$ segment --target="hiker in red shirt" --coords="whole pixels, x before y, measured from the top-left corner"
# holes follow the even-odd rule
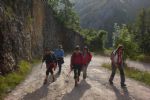
[[[71,70],[74,70],[74,77],[75,81],[75,85],[76,87],[79,81],[79,77],[81,72],[83,62],[83,58],[82,54],[80,50],[80,47],[77,45],[74,52],[73,53],[71,57],[71,65],[70,63]]]
[[[120,73],[121,83],[121,87],[125,87],[126,86],[125,81],[125,76],[123,66],[123,46],[121,45],[120,44],[116,50],[112,52],[111,56],[112,68],[112,73],[109,80],[110,84],[113,85],[113,81],[116,71],[117,67],[119,69]]]
[[[89,51],[86,45],[83,50],[83,79],[86,79],[87,75],[87,68],[92,58],[92,55]]]

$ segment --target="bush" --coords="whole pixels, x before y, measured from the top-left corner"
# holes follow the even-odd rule
[[[0,99],[2,99],[6,94],[9,90],[11,90],[23,80],[28,73],[30,71],[31,67],[30,63],[25,61],[21,61],[19,64],[19,70],[15,72],[9,74],[5,76],[0,76]]]
[[[150,86],[150,73],[145,71],[144,73],[144,71],[140,71],[136,69],[129,67],[125,66],[125,75],[129,77],[138,81],[140,81],[144,83],[145,83],[145,84]],[[111,65],[109,64],[104,63],[103,65],[102,63],[102,67],[104,67],[110,69],[111,69]]]
[[[82,35],[86,40],[85,42],[88,47],[89,47],[91,51],[95,51],[98,52],[103,51],[105,46],[107,34],[107,32],[103,30],[100,30],[96,31],[98,30],[88,29],[81,29],[80,32]]]
[[[144,62],[149,63],[150,63],[150,56],[147,56],[143,54],[141,54],[137,56],[135,60]]]
[[[100,53],[101,55],[110,57],[110,56],[112,52],[112,48],[106,49],[105,47],[104,50],[101,52]]]
[[[118,27],[116,31],[117,31],[114,36],[115,36],[114,41],[114,45],[115,49],[118,45],[118,44],[122,44],[124,47],[124,60],[126,60],[128,58],[135,59],[137,55],[138,45],[133,41],[133,37],[132,34],[130,34],[128,29],[126,25],[124,25],[120,28],[121,27],[117,26]]]

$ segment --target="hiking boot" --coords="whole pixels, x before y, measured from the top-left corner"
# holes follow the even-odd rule
[[[121,87],[126,87],[126,84],[123,83],[122,85],[121,83]]]
[[[47,83],[47,79],[45,79],[43,84],[46,84]]]
[[[83,75],[83,79],[86,79],[86,75]]]
[[[113,85],[113,83],[110,79],[109,81],[110,85]]]
[[[78,83],[80,79],[79,80],[79,76],[77,79]]]
[[[76,88],[78,84],[78,80],[76,79],[75,79],[75,86]]]
[[[61,73],[59,70],[58,74],[60,75]]]
[[[53,77],[52,82],[56,81],[55,80],[55,77]]]

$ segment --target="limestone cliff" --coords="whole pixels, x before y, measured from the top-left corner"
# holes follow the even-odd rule
[[[67,29],[56,20],[51,9],[48,5],[46,0],[1,0],[0,3],[0,74],[5,74],[13,71],[17,69],[18,61],[22,59],[29,60],[29,61],[33,59],[34,58],[41,57],[41,56],[43,52],[43,47],[48,47],[52,49],[56,47],[60,43],[64,45],[64,49],[70,51],[68,50],[72,50],[75,44],[82,44],[83,43],[83,39],[81,35],[70,29]]]
[[[71,29],[65,28],[62,24],[57,21],[53,15],[54,15],[53,12],[49,6],[49,5],[46,4],[45,7],[45,20],[44,24],[45,23],[43,28],[44,44],[44,48],[47,47],[52,48],[50,49],[54,49],[54,48],[58,47],[58,44],[62,44],[64,47],[65,51],[69,51],[73,49],[77,44],[81,45],[82,48],[84,42],[82,41],[84,40],[82,36],[78,33]]]

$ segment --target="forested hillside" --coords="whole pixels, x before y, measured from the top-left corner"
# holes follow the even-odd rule
[[[114,23],[118,23],[118,25],[124,24],[128,24],[134,22],[139,12],[142,8],[146,8],[150,7],[150,1],[148,0],[71,0],[74,4],[74,8],[79,16],[80,18],[80,24],[82,28],[94,29],[99,30],[107,30],[108,32],[108,38],[109,42],[107,43],[107,47],[111,47],[112,45],[112,33],[114,29]]]
[[[84,28],[88,28],[101,29],[105,29],[111,31],[112,31],[114,23],[122,24],[123,23],[127,23],[133,21],[138,13],[138,12],[141,8],[145,8],[150,7],[150,1],[148,0],[70,0],[74,2],[74,7],[77,12],[78,13],[80,17],[81,25]]]

